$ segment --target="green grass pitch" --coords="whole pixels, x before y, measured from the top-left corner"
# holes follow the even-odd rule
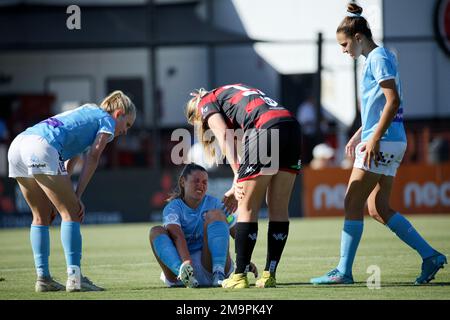
[[[35,276],[28,229],[0,229],[0,300],[21,299],[56,299],[147,300],[212,299],[223,300],[306,299],[450,299],[450,266],[440,270],[432,284],[414,287],[413,282],[420,272],[421,260],[417,253],[405,245],[387,228],[369,218],[365,218],[365,227],[354,267],[355,284],[346,286],[314,286],[309,284],[309,279],[328,271],[338,263],[342,218],[319,218],[314,219],[292,219],[289,237],[277,276],[278,287],[273,289],[259,289],[254,287],[254,277],[250,274],[251,288],[242,290],[227,290],[220,288],[165,288],[159,279],[160,269],[150,250],[148,239],[148,231],[152,224],[88,225],[82,227],[83,243],[82,269],[84,274],[108,290],[103,292],[69,293],[64,292],[44,293],[34,293]],[[408,217],[419,232],[438,250],[450,256],[450,215],[423,215]],[[52,275],[58,280],[65,283],[65,262],[60,240],[59,228],[52,226],[50,264]],[[260,220],[258,241],[252,259],[262,271],[265,261],[267,220]],[[368,289],[366,281],[372,275],[366,272],[370,265],[379,266],[381,273],[381,289]],[[234,258],[234,242],[230,246]]]

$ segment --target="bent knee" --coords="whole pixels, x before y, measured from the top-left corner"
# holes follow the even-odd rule
[[[218,209],[214,209],[216,210],[211,210],[206,212],[205,215],[205,222],[208,224],[215,221],[226,221],[226,217],[223,211]]]
[[[159,236],[160,235],[164,234],[168,234],[167,230],[162,226],[155,226],[150,229],[149,237],[151,242],[153,242],[155,238]]]

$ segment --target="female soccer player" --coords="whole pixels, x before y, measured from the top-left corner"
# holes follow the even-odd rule
[[[276,287],[276,269],[280,260],[288,235],[289,225],[288,205],[296,176],[300,168],[300,126],[294,116],[286,109],[257,89],[242,84],[224,85],[210,91],[200,89],[191,94],[192,98],[187,102],[186,115],[189,123],[195,126],[200,141],[208,155],[215,157],[216,140],[221,152],[226,158],[234,173],[233,187],[225,194],[230,198],[234,196],[238,199],[238,221],[236,227],[235,249],[236,253],[236,269],[233,275],[222,283],[223,288],[249,288],[247,276],[252,254],[257,238],[259,210],[264,199],[267,201],[269,218],[267,258],[263,274],[256,282],[257,287]],[[238,149],[243,150],[243,160],[239,162]]]
[[[154,254],[162,269],[161,279],[168,287],[185,285],[186,287],[209,286],[220,286],[226,275],[230,274],[234,268],[229,253],[229,237],[234,227],[236,220],[236,214],[223,214],[234,209],[233,199],[228,199],[226,207],[216,198],[206,194],[208,185],[208,174],[202,166],[191,163],[185,166],[180,175],[178,182],[178,190],[171,195],[166,206],[163,211],[163,226],[156,226],[150,229],[150,243]],[[256,267],[252,270],[256,273]]]
[[[406,138],[403,122],[403,111],[402,94],[396,57],[388,50],[373,43],[371,31],[365,18],[361,16],[362,8],[352,2],[348,7],[348,13],[337,29],[337,40],[343,51],[356,60],[362,54],[366,59],[362,75],[361,110],[362,126],[349,141],[346,147],[347,156],[356,156],[345,199],[345,219],[341,239],[341,256],[338,266],[324,276],[311,279],[312,284],[353,284],[352,267],[363,229],[363,212],[366,200],[368,204],[369,214],[378,221],[386,225],[404,242],[419,253],[423,260],[421,273],[414,284],[427,283],[433,279],[436,273],[446,262],[446,257],[431,247],[412,226],[408,220],[390,207],[389,202],[394,177],[406,150]]]
[[[80,226],[84,216],[84,207],[81,201],[81,197],[97,167],[101,155],[107,143],[115,137],[125,134],[135,121],[136,113],[135,106],[127,96],[120,91],[115,91],[103,100],[100,107],[94,104],[87,104],[73,110],[62,113],[47,119],[27,129],[15,138],[8,151],[9,177],[15,178],[26,200],[32,211],[33,219],[30,232],[30,237],[34,258],[37,277],[35,288],[37,292],[55,291],[64,290],[64,286],[53,280],[49,270],[50,241],[49,236],[49,226],[56,215],[55,209],[61,216],[61,239],[66,258],[68,278],[65,289],[69,292],[76,291],[98,291],[103,289],[95,285],[81,273],[82,240]],[[75,191],[69,176],[79,155],[88,149],[79,178]]]

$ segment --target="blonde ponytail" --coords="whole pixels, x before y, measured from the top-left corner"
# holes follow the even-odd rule
[[[100,104],[100,108],[111,114],[118,109],[123,110],[125,115],[132,114],[136,114],[136,108],[134,104],[129,97],[119,90],[116,90],[108,95]]]
[[[202,97],[204,97],[208,92],[205,88],[195,89],[190,95],[193,97],[186,103],[185,113],[188,123],[194,126],[194,130],[197,136],[198,141],[200,142],[204,150],[206,157],[207,162],[210,164],[217,162],[216,155],[216,147],[215,138],[213,134],[208,131],[209,127],[206,121],[202,121],[201,113],[198,107]]]

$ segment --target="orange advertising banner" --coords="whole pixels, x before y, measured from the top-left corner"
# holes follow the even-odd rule
[[[391,207],[395,210],[405,214],[445,213],[450,214],[450,164],[443,165],[402,165],[397,172],[394,182],[393,189],[391,195]],[[303,211],[305,217],[340,216],[344,216],[344,199],[348,181],[351,171],[338,168],[329,168],[314,170],[307,167],[303,169]]]

